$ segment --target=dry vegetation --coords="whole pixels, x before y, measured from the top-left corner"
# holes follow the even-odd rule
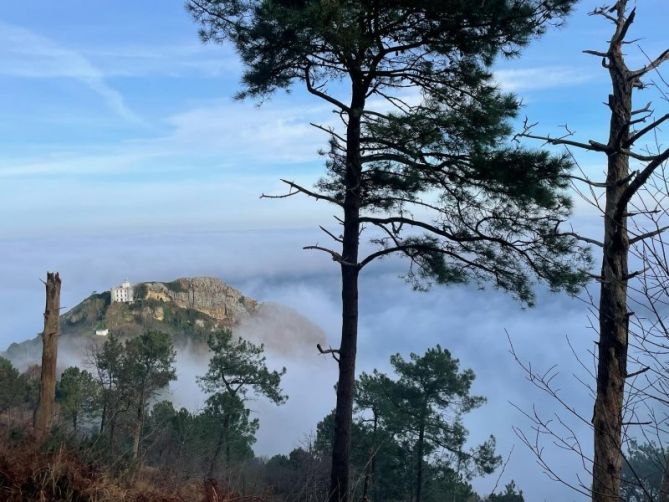
[[[170,502],[202,500],[206,502],[259,501],[264,499],[256,497],[240,496],[223,488],[215,481],[203,482],[191,481],[182,483],[167,474],[151,468],[144,468],[132,479],[126,479],[124,475],[116,474],[89,458],[90,452],[79,450],[64,440],[53,437],[42,446],[30,432],[29,424],[16,421],[8,421],[0,425],[0,444],[4,445],[0,452],[0,499],[4,501],[56,501],[89,502],[133,501],[138,502]]]

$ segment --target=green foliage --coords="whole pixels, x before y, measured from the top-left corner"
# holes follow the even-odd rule
[[[134,290],[134,295],[135,300],[145,300],[148,295],[148,286],[144,283],[140,283],[133,288]]]
[[[375,430],[370,419],[358,416],[352,427],[352,462],[353,478],[355,479],[353,500],[362,500],[366,477],[369,476],[367,494],[370,500],[381,500],[389,502],[401,502],[412,499],[415,489],[416,476],[414,446],[411,442],[401,440],[393,429],[386,426],[380,426]],[[456,471],[457,465],[452,466],[448,460],[434,455],[423,464],[423,477],[424,481],[422,502],[440,502],[444,500],[459,502],[471,502],[480,500],[464,475]],[[314,448],[319,458],[329,460],[334,432],[334,411],[317,424],[317,434]]]
[[[185,409],[175,410],[171,402],[162,401],[155,404],[147,420],[144,446],[147,452],[147,459],[155,465],[170,469],[177,469],[180,473],[199,478],[208,472],[212,460],[224,450],[228,461],[226,468],[239,464],[253,458],[252,444],[256,441],[254,435],[257,428],[257,420],[250,420],[249,411],[238,404],[227,403],[223,408],[220,402],[212,402],[200,413],[192,413]],[[225,414],[231,416],[228,428],[224,430]]]
[[[226,463],[237,462],[254,457],[251,447],[255,442],[255,434],[259,426],[258,418],[250,419],[251,412],[240,398],[229,393],[219,393],[213,395],[207,400],[207,404],[201,418],[204,428],[211,437],[218,438],[221,447],[225,448]]]
[[[25,400],[26,407],[31,410],[35,411],[39,400],[39,393],[41,374],[41,366],[37,364],[33,364],[26,369],[21,375],[21,377],[25,383],[25,392],[23,396]]]
[[[459,371],[459,363],[449,352],[438,345],[421,356],[412,353],[408,362],[398,354],[391,356],[391,363],[398,378],[395,382],[379,374],[388,384],[385,390],[380,389],[391,403],[388,413],[389,427],[396,431],[399,438],[416,448],[420,446],[425,456],[434,455],[447,460],[468,479],[475,475],[491,473],[499,464],[501,459],[494,454],[494,437],[470,451],[463,451],[467,433],[461,421],[462,415],[482,405],[486,400],[482,397],[469,395],[474,376],[473,370]],[[422,439],[423,445],[418,444]]]
[[[110,292],[94,293],[87,298],[73,309],[65,314],[62,318],[64,326],[77,331],[89,328],[91,324],[98,325],[104,321],[106,311],[111,303],[111,296]]]
[[[569,215],[571,204],[566,192],[570,159],[524,148],[510,141],[511,123],[521,106],[514,96],[501,92],[493,80],[490,66],[498,55],[511,56],[571,10],[576,0],[502,0],[479,3],[457,1],[281,0],[200,0],[187,2],[187,7],[200,26],[203,41],[233,43],[240,55],[245,69],[240,97],[264,98],[274,92],[300,84],[343,114],[348,132],[332,131],[325,176],[318,184],[316,193],[291,185],[295,189],[343,207],[347,196],[361,218],[357,223],[380,231],[372,240],[380,249],[360,263],[398,252],[412,263],[406,277],[417,288],[426,288],[432,283],[489,282],[531,305],[534,276],[546,281],[551,288],[575,292],[586,280],[591,256],[573,236],[557,231]],[[418,98],[407,97],[407,88],[417,92]],[[427,215],[419,221],[408,215],[417,213]]]
[[[250,411],[244,407],[246,400],[253,396],[263,396],[276,404],[282,404],[287,398],[280,389],[281,378],[285,372],[285,367],[280,371],[271,371],[267,368],[263,346],[254,344],[233,335],[228,329],[212,333],[207,341],[212,354],[206,374],[198,379],[203,390],[209,394],[205,416],[211,418],[214,423],[220,423],[216,448],[210,462],[209,476],[213,476],[220,453],[224,450],[227,464],[231,461],[234,448],[251,444],[258,425],[257,419],[249,421]],[[232,438],[238,438],[236,444]]]
[[[131,452],[133,460],[139,458],[146,410],[151,399],[171,381],[176,379],[175,364],[175,352],[169,335],[160,332],[148,331],[137,337],[129,339],[122,343],[113,334],[109,336],[101,348],[96,351],[93,358],[101,391],[101,402],[102,414],[100,432],[107,434],[112,451],[118,446],[128,449],[128,434],[118,434],[130,431],[132,438]]]
[[[321,502],[327,499],[329,477],[328,472],[328,461],[317,452],[310,447],[304,448],[300,447],[293,450],[287,455],[275,455],[264,463],[263,470],[265,483],[272,487],[272,491],[278,495],[280,500],[295,502]]]
[[[96,372],[96,377],[101,389],[101,420],[100,433],[105,432],[105,428],[109,426],[113,429],[119,415],[126,409],[126,395],[127,391],[123,371],[123,345],[113,333],[108,336],[103,345],[95,350],[93,354],[93,361]]]
[[[475,476],[491,473],[500,463],[500,457],[495,454],[494,438],[470,449],[465,448],[467,432],[462,423],[462,415],[484,404],[483,397],[470,395],[474,374],[471,370],[460,370],[458,361],[447,351],[438,345],[427,350],[424,355],[410,354],[408,361],[397,353],[390,358],[395,375],[387,375],[377,371],[361,374],[355,386],[355,417],[352,430],[352,466],[358,481],[355,486],[357,500],[361,497],[366,477],[368,485],[367,495],[373,500],[395,501],[412,500],[417,488],[419,468],[421,471],[421,500],[438,502],[446,499],[461,502],[479,500],[469,482]],[[318,424],[314,450],[326,459],[331,451],[334,434],[334,411]]]
[[[668,453],[665,448],[653,442],[641,444],[634,440],[629,443],[626,460],[622,465],[621,497],[626,502],[645,502],[649,500],[659,500],[660,491]]]
[[[90,418],[98,414],[100,402],[101,386],[99,382],[95,380],[92,374],[87,371],[74,367],[69,367],[62,374],[56,388],[56,399],[60,406],[61,413],[70,420],[74,431],[77,431],[81,419]]]
[[[398,76],[386,73],[395,68],[403,68],[417,59],[426,48],[432,49],[431,57],[418,60],[414,82],[423,73],[437,75],[445,71],[451,79],[456,72],[452,66],[478,63],[489,66],[499,53],[512,55],[545,29],[545,21],[568,13],[575,0],[554,0],[544,1],[526,0],[486,2],[473,8],[469,3],[457,0],[442,2],[408,0],[377,2],[366,0],[301,1],[285,0],[263,1],[208,0],[187,2],[187,7],[202,27],[200,34],[203,40],[220,42],[228,40],[235,44],[245,64],[243,96],[263,96],[305,79],[303,68],[311,63],[320,78],[334,80],[344,78],[356,62],[364,68],[377,70],[376,78],[384,88],[396,89],[403,85]],[[362,62],[380,60],[373,66],[363,66]],[[322,55],[320,62],[314,57],[318,53]]]
[[[506,485],[504,491],[498,494],[494,494],[486,499],[490,502],[523,502],[525,501],[522,490],[516,491],[515,481],[512,481]]]
[[[176,379],[175,364],[176,354],[169,335],[159,332],[147,331],[138,337],[127,340],[124,345],[124,350],[121,365],[122,376],[126,381],[131,394],[135,394],[137,398],[148,399],[157,391],[167,386],[169,382]]]
[[[202,388],[209,394],[228,393],[246,400],[252,394],[265,397],[277,404],[282,404],[288,398],[281,392],[280,385],[281,377],[285,374],[286,368],[279,371],[270,371],[266,365],[263,346],[254,344],[233,335],[230,330],[222,330],[214,333],[209,337],[208,344],[212,354],[207,373],[199,379]]]
[[[27,399],[27,380],[19,374],[18,370],[14,367],[10,361],[0,356],[0,412],[4,412],[9,409],[25,403]]]

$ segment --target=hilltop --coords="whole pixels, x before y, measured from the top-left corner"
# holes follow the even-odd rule
[[[245,338],[264,343],[269,350],[285,351],[288,346],[297,349],[312,348],[324,338],[322,330],[298,313],[284,306],[272,303],[262,303],[248,296],[217,278],[208,277],[178,278],[170,282],[145,282],[133,285],[133,302],[114,302],[110,291],[94,293],[60,317],[61,335],[59,341],[59,350],[65,363],[69,364],[69,359],[84,360],[92,347],[103,342],[110,333],[122,338],[137,336],[145,330],[156,330],[170,334],[176,347],[194,351],[205,350],[208,333],[220,329],[229,329]],[[40,361],[41,341],[38,336],[23,342],[11,344],[3,355],[16,365],[23,367]]]

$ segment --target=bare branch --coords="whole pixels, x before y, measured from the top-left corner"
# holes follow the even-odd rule
[[[603,247],[604,246],[602,242],[595,239],[586,237],[574,232],[560,232],[559,236],[560,235],[565,236],[570,236],[575,238],[579,240],[599,247]]]
[[[658,235],[669,229],[669,226],[665,226],[649,232],[637,236],[629,240],[630,246],[641,241]]]
[[[285,194],[279,195],[273,195],[261,194],[260,198],[275,199],[287,198],[296,195],[297,193],[301,193],[318,200],[324,200],[333,204],[343,207],[343,203],[337,200],[332,197],[309,190],[289,180],[281,179],[282,182],[288,185],[291,189],[291,191]]]
[[[667,120],[669,120],[669,113],[668,113],[653,122],[635,133],[622,145],[626,148],[628,148],[644,135],[653,130]]]
[[[655,69],[659,68],[664,62],[669,61],[669,49],[664,50],[658,57],[642,68],[638,70],[630,72],[630,77],[637,79],[642,76]]]
[[[627,204],[638,190],[644,184],[657,168],[665,162],[669,157],[669,149],[666,149],[664,152],[654,157],[652,161],[635,177],[625,189],[618,202],[618,206],[616,210],[616,221],[620,220],[620,216],[626,208]]]
[[[317,343],[317,348],[321,355],[322,354],[331,354],[334,360],[338,363],[339,363],[339,359],[338,355],[340,352],[340,350],[331,348],[331,347],[327,349],[323,349],[321,345]]]
[[[319,225],[319,227],[320,229],[334,240],[337,242],[342,243],[343,241],[343,237],[341,236],[336,236],[331,232],[321,225]]]
[[[630,373],[629,372],[626,376],[626,378],[631,378],[642,374],[650,370],[650,367],[647,366],[637,371]]]

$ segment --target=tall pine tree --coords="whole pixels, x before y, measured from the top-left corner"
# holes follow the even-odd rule
[[[569,161],[509,144],[510,122],[520,106],[513,96],[500,92],[491,79],[490,66],[498,56],[512,56],[554,22],[566,16],[576,0],[498,0],[479,2],[450,0],[188,0],[187,7],[200,26],[203,41],[232,42],[246,65],[240,97],[259,98],[301,84],[308,92],[332,106],[343,124],[339,129],[318,126],[331,136],[326,175],[314,190],[286,180],[290,195],[302,193],[340,208],[341,231],[325,230],[336,247],[308,246],[328,253],[341,268],[342,292],[341,346],[333,351],[339,366],[330,501],[348,501],[350,448],[358,318],[358,279],[361,270],[375,259],[397,252],[412,263],[408,275],[420,287],[423,279],[443,282],[488,281],[531,304],[533,275],[543,279],[553,288],[576,289],[583,276],[574,271],[586,257],[573,237],[558,232],[569,212],[569,202],[563,193]],[[358,251],[362,229],[372,229],[372,242],[378,247],[365,257]]]

